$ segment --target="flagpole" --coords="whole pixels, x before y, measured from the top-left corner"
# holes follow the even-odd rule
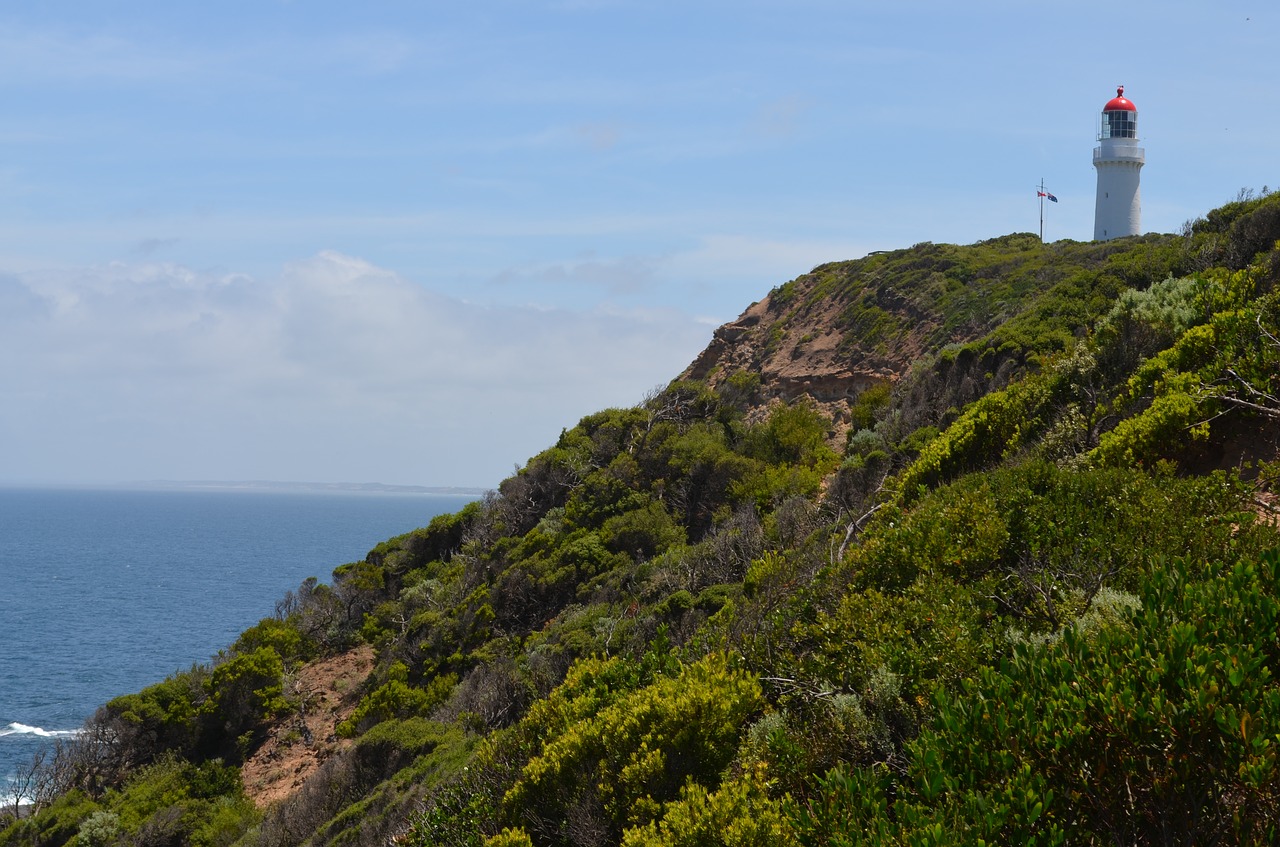
[[[1043,214],[1045,194],[1043,176],[1038,190],[1040,225],[1039,236],[1043,245],[1044,237],[1043,233],[1044,229],[1044,219]]]

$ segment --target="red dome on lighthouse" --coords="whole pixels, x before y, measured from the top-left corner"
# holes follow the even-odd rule
[[[1103,112],[1124,111],[1137,112],[1136,106],[1129,100],[1123,96],[1124,92],[1124,86],[1117,87],[1117,96],[1109,101],[1104,107]]]

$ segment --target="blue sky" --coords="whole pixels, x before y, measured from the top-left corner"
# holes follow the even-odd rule
[[[1047,239],[1091,237],[1095,175],[1091,163],[1098,113],[1120,83],[1137,106],[1147,161],[1142,184],[1144,230],[1170,231],[1248,188],[1276,183],[1280,12],[1264,2],[662,2],[269,2],[207,4],[137,2],[4,4],[0,24],[0,482],[100,482],[145,479],[275,479],[492,486],[587,412],[633,402],[680,371],[709,341],[711,330],[781,283],[821,263],[926,241],[964,243],[1039,227],[1035,186],[1041,178],[1061,202],[1045,211]]]

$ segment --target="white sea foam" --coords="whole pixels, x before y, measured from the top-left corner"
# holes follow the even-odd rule
[[[0,791],[0,812],[11,812],[14,808],[14,798],[11,794]],[[30,805],[25,799],[17,804],[21,807],[26,807]]]
[[[0,810],[13,810],[15,803],[15,797],[12,791],[5,788],[0,790]],[[28,798],[17,798],[19,801],[17,805],[25,807],[31,805]]]
[[[68,738],[77,736],[80,730],[49,730],[16,722],[12,722],[0,730],[0,737],[15,736],[31,736],[45,738]]]

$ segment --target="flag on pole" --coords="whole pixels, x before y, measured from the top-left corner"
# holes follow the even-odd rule
[[[1040,199],[1039,206],[1040,228],[1040,239],[1043,244],[1044,238],[1044,199],[1046,198],[1055,204],[1059,202],[1057,197],[1046,190],[1043,177],[1037,187],[1037,195]]]

